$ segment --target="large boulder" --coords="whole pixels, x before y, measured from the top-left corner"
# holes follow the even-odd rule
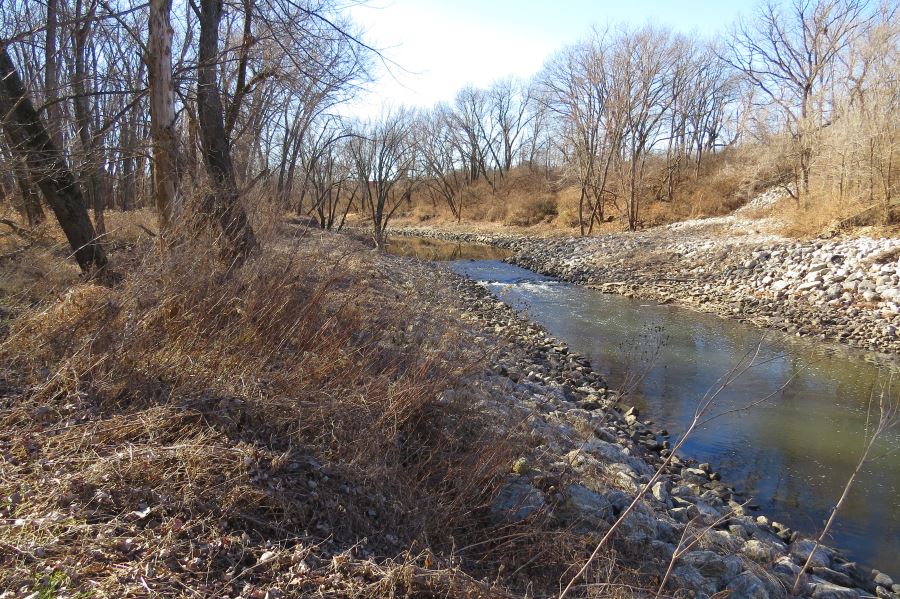
[[[725,589],[730,592],[729,599],[770,599],[769,588],[760,578],[749,572],[744,572],[730,581]]]
[[[693,566],[683,563],[674,567],[667,584],[671,589],[675,591],[674,595],[678,596],[681,594],[676,591],[687,591],[693,594],[697,597],[710,597],[717,592],[717,586],[715,581],[707,579]]]
[[[571,484],[565,491],[565,500],[557,510],[557,515],[569,522],[575,523],[581,527],[594,530],[607,527],[609,523],[615,520],[616,514],[615,506],[605,494],[598,493],[580,484]]]
[[[509,479],[501,489],[491,506],[491,511],[503,521],[512,523],[524,520],[544,507],[546,502],[545,498],[542,492],[533,486],[527,478],[517,476]]]
[[[710,551],[702,550],[688,552],[681,557],[682,563],[688,564],[694,567],[706,578],[717,578],[723,576],[727,571],[727,565],[723,558],[714,552]]]
[[[813,599],[857,599],[862,596],[857,590],[822,581],[812,585],[812,593],[811,595]]]
[[[632,542],[641,543],[647,543],[657,538],[658,534],[657,517],[643,506],[637,506],[623,521],[620,529],[625,538]]]
[[[820,545],[817,547],[815,542],[809,539],[799,539],[790,545],[790,553],[795,560],[802,565],[812,556],[810,563],[810,567],[830,567],[834,555],[833,551]]]

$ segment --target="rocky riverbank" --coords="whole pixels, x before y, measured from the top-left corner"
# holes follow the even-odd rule
[[[745,234],[723,234],[721,227],[711,229],[701,220],[635,233],[614,233],[591,237],[539,237],[486,233],[470,233],[423,227],[398,228],[392,233],[491,245],[512,250],[511,263],[550,276],[613,293],[675,303],[797,335],[832,340],[869,350],[894,354],[900,350],[900,240],[861,237],[844,239],[790,240],[753,231]]]
[[[731,598],[787,598],[801,567],[814,550],[810,572],[803,577],[801,595],[823,599],[866,597],[900,597],[900,587],[887,575],[858,566],[833,549],[818,546],[779,523],[753,513],[746,500],[707,464],[696,464],[672,455],[667,432],[658,430],[610,390],[588,362],[536,325],[523,319],[478,284],[451,275],[451,281],[466,310],[463,317],[494,340],[490,371],[482,382],[497,403],[495,408],[525,423],[533,440],[533,450],[516,461],[492,508],[497,518],[513,523],[539,517],[549,519],[558,529],[584,533],[587,543],[595,542],[623,513],[659,469],[662,473],[620,525],[614,538],[617,554],[649,580],[659,580],[677,553],[666,587],[678,596],[709,597],[726,590]]]

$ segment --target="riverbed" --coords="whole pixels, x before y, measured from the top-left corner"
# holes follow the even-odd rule
[[[495,295],[592,360],[593,368],[606,376],[612,388],[627,388],[629,403],[639,407],[643,418],[653,419],[655,426],[677,435],[687,428],[699,399],[743,359],[753,356],[753,365],[717,397],[714,412],[727,412],[696,433],[683,448],[683,455],[712,464],[725,480],[749,496],[765,515],[810,536],[817,534],[854,468],[864,444],[867,418],[871,421],[878,399],[896,364],[885,358],[834,344],[793,338],[701,312],[613,295],[557,281],[501,261],[503,251],[485,246],[403,238],[392,242],[391,252],[432,260],[445,260],[452,271],[485,284]],[[874,460],[865,466],[839,515],[828,543],[841,549],[858,562],[891,572],[900,564],[900,431],[895,431],[878,442]]]

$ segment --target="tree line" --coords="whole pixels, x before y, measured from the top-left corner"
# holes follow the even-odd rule
[[[467,186],[480,182],[497,191],[515,168],[526,168],[574,186],[579,192],[578,216],[581,234],[590,234],[615,205],[633,230],[640,226],[647,201],[672,201],[685,181],[701,177],[704,165],[724,149],[764,143],[777,148],[781,162],[778,183],[801,204],[826,196],[892,204],[895,197],[900,103],[897,3],[859,0],[792,0],[760,3],[755,12],[712,40],[679,34],[660,26],[594,28],[586,38],[557,52],[531,80],[502,79],[485,88],[466,86],[452,100],[429,108],[393,107],[366,121],[341,115],[340,107],[372,81],[381,55],[369,46],[335,0],[42,0],[10,0],[0,10],[1,189],[30,224],[41,222],[48,207],[59,221],[83,269],[104,265],[105,211],[154,207],[162,234],[188,210],[208,220],[231,259],[242,260],[253,251],[252,198],[268,196],[282,208],[312,218],[323,228],[341,228],[352,211],[370,220],[375,244],[382,245],[390,218],[415,195],[445,204],[456,219],[463,219]]]

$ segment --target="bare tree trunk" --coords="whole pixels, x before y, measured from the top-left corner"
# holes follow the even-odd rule
[[[125,119],[123,124],[121,137],[122,141],[122,150],[120,153],[122,161],[122,173],[120,193],[120,206],[122,211],[128,211],[133,209],[136,190],[135,155],[136,144],[134,126],[134,121],[130,117]]]
[[[82,152],[82,176],[87,192],[87,199],[94,209],[97,230],[101,234],[105,232],[105,221],[104,217],[105,199],[101,193],[92,130],[87,85],[86,57],[87,43],[90,32],[90,10],[88,15],[81,15],[82,1],[78,0],[76,4],[76,19],[84,18],[84,23],[75,23],[73,34],[74,74],[73,72],[72,86],[75,96],[73,100],[75,120]]]
[[[636,159],[633,154],[631,160],[629,183],[628,216],[629,231],[635,232],[637,228],[638,213],[638,202],[637,177],[637,170]]]
[[[155,201],[160,230],[167,228],[171,221],[177,190],[176,151],[174,88],[172,76],[172,60],[171,56],[173,31],[170,21],[171,0],[150,0],[150,6],[148,51],[149,55],[148,79],[150,90],[150,105]]]
[[[584,206],[586,195],[586,189],[584,185],[582,185],[579,200],[579,212],[578,212],[580,232],[580,236],[585,236],[584,211]]]
[[[45,220],[45,216],[38,193],[33,184],[26,164],[17,156],[12,156],[14,176],[21,195],[22,207],[21,211],[28,223],[28,225],[32,227],[39,224]]]
[[[214,191],[207,204],[208,210],[218,221],[234,258],[239,261],[245,259],[256,245],[255,237],[239,198],[229,144],[225,134],[223,108],[216,80],[216,72],[218,52],[218,29],[222,7],[221,0],[200,0],[200,30],[197,75],[198,79],[197,98],[199,127],[205,165]]]
[[[58,73],[57,39],[58,33],[58,0],[47,0],[47,25],[45,35],[45,69],[44,90],[47,108],[47,118],[49,133],[56,148],[62,151],[64,147],[63,128],[61,109],[58,99],[59,78]]]
[[[95,234],[94,228],[88,215],[82,194],[73,175],[41,122],[7,50],[7,46],[3,43],[0,47],[0,116],[6,133],[12,143],[13,151],[24,159],[35,182],[39,186],[62,228],[74,252],[76,260],[83,271],[87,272],[95,267],[99,268],[107,265],[107,257]]]

